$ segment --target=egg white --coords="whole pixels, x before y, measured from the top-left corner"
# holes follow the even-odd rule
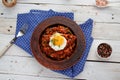
[[[59,46],[53,44],[52,40],[54,37],[54,35],[53,35],[50,37],[49,46],[56,51],[63,50],[67,44],[67,41],[64,36],[62,36],[63,40],[63,44],[62,44]],[[60,34],[60,33],[59,32],[59,34]]]

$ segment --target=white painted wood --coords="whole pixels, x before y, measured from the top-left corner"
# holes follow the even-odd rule
[[[52,4],[58,4],[71,5],[93,5],[95,0],[59,0],[55,1],[43,0],[33,0],[35,1],[29,0],[24,0],[26,1],[22,0],[16,1],[19,3],[42,3],[47,4],[45,3]]]
[[[0,18],[0,33],[7,34],[15,34],[16,26],[16,19],[10,19]]]
[[[58,4],[71,5],[94,5],[95,4],[95,0],[59,0],[55,1],[43,0],[34,0],[34,2],[31,0],[21,0],[16,2],[21,3],[38,3],[36,4],[41,3],[47,4],[45,3],[54,4]],[[119,0],[118,0],[112,0],[110,1],[119,2]]]
[[[3,55],[4,57],[4,55],[9,49],[13,44],[9,43],[0,51],[0,59]]]
[[[120,54],[119,56],[120,50],[120,46],[119,48],[120,44],[120,41],[118,40],[106,40],[94,39],[93,43],[90,50],[88,57],[88,60],[94,60],[101,61],[101,59],[99,59],[96,55],[97,46],[101,43],[107,43],[111,45],[113,51],[111,57],[108,61],[111,61],[120,62]],[[22,56],[31,57],[31,55],[30,55],[26,52],[17,46],[15,45],[13,45],[5,54],[4,56]],[[0,51],[5,47],[14,36],[15,35],[9,35],[11,36],[7,35],[0,34],[0,45],[1,43],[0,47]],[[4,42],[6,43],[3,43]]]
[[[0,80],[73,80],[68,78],[69,79],[64,78],[66,79],[62,78],[53,78],[47,77],[37,76],[25,75],[21,75],[7,74],[0,74]]]
[[[98,39],[105,39],[116,40],[120,40],[120,34],[118,34],[120,30],[120,24],[118,23],[98,23],[94,22],[93,30],[92,34],[93,38]],[[16,19],[10,19],[0,18],[0,22],[3,22],[1,23],[0,24],[0,33],[5,34],[13,34],[14,35],[15,34],[16,24]],[[85,22],[77,22],[77,24],[81,24]]]
[[[0,34],[0,49],[4,48],[5,44],[6,46],[14,36],[12,35]]]
[[[3,13],[3,15],[0,15],[0,17],[7,18],[16,18],[18,13],[24,13],[29,12],[30,9],[36,9],[47,10],[52,9],[56,11],[65,12],[74,12],[75,16],[75,21],[79,22],[80,21],[85,21],[89,18],[95,19],[94,20],[94,21],[99,22],[113,22],[120,23],[120,12],[119,8],[114,7],[116,8],[115,9],[113,8],[109,8],[101,9],[97,8],[94,6],[80,6],[64,5],[57,5],[45,4],[47,5],[43,4],[38,5],[30,4],[17,4],[15,7],[11,8],[7,8],[3,5],[1,3],[0,8],[0,13]],[[112,19],[113,18],[115,19]]]
[[[13,74],[24,75],[28,75],[35,76],[44,76],[44,73],[43,74],[43,75],[42,74],[42,72],[44,72],[43,70],[45,69],[45,74],[46,73],[49,74],[47,73],[52,73],[50,74],[52,78],[53,73],[54,75],[56,74],[60,75],[59,74],[48,69],[47,69],[38,63],[34,58],[28,57],[21,57],[15,56],[17,57],[11,56],[3,56],[0,60],[0,67],[1,65],[0,69],[0,73],[9,74]]]
[[[43,4],[57,4],[70,5],[94,5],[95,4],[95,0],[56,0],[58,1],[54,0],[56,1],[43,0],[33,0],[35,1],[31,0],[17,0],[17,3],[33,3],[40,4],[38,3]],[[120,1],[118,0],[108,0],[111,1]],[[2,2],[1,0],[0,2]]]
[[[40,4],[38,3],[43,4],[58,4],[71,5],[91,5],[95,4],[95,0],[59,0],[55,1],[43,0],[33,0],[35,1],[31,0],[17,0],[17,3],[27,3]],[[1,4],[3,2],[1,1],[0,1]]]
[[[94,21],[94,25],[92,35],[94,39],[93,43],[88,56],[87,60],[88,60],[85,65],[84,70],[82,73],[75,77],[75,78],[91,80],[120,80],[120,53],[120,26],[120,6],[116,7],[100,8],[95,7],[95,3],[93,2],[96,0],[17,0],[17,4],[14,7],[10,8],[5,7],[2,3],[2,0],[0,0],[0,52],[8,42],[14,37],[16,26],[17,14],[20,13],[25,13],[29,12],[30,9],[34,9],[47,10],[52,9],[59,12],[74,12],[75,17],[75,21],[79,24],[83,23],[85,21],[89,18],[92,18]],[[33,57],[17,46],[13,45],[0,60],[0,80],[73,80],[71,79],[70,79],[66,76],[52,71],[44,67],[37,62]],[[98,45],[103,42],[111,45],[113,50],[111,58],[105,62],[97,62],[99,61],[103,61],[97,57],[96,54],[96,50]],[[116,63],[111,63],[111,62],[115,62]],[[113,0],[116,1],[118,0]]]
[[[23,50],[17,46],[15,45],[14,45],[5,53],[4,57],[5,55],[14,56],[32,56],[28,54]],[[0,34],[0,51],[14,38],[14,35],[10,35]]]
[[[120,40],[120,34],[118,34],[120,30],[119,24],[110,24],[100,23],[96,23],[94,26],[92,35],[94,39],[95,39],[91,48],[90,56],[91,57],[87,59],[90,60],[100,60],[94,56],[96,55],[94,54],[97,48],[98,44],[102,43],[103,42],[111,44],[111,45],[113,49],[113,53],[112,57],[113,56],[110,60],[111,61],[120,61],[120,55],[119,57],[120,50],[119,52],[120,41],[116,41],[116,40]],[[5,54],[9,55],[16,55],[23,56],[27,53],[22,50],[16,46],[12,46],[14,47],[10,47],[12,48],[8,50],[10,51]],[[9,41],[15,36],[13,35],[8,35],[0,34],[1,49],[0,49],[1,51],[3,47],[4,49],[4,45],[5,47]],[[109,39],[107,40],[97,40],[99,39]],[[2,28],[3,30],[4,27],[5,26],[1,27],[0,28]],[[23,53],[25,54],[22,54],[21,55],[21,50],[22,52]],[[7,42],[5,43],[3,45],[3,42]],[[14,33],[15,33],[15,31],[11,32]],[[15,28],[16,27],[12,28],[15,29]],[[3,32],[6,33],[8,32]],[[20,50],[15,50],[18,49]],[[3,23],[4,25],[4,22]],[[14,26],[14,23],[13,24]],[[113,40],[115,41],[112,41]]]
[[[61,74],[59,74],[48,69],[47,69],[38,63],[34,58],[22,57],[6,56],[5,56],[1,58],[0,61],[0,73],[3,74],[10,74],[23,75],[24,77],[24,75],[28,76],[26,75],[35,76],[35,77],[38,76],[50,77],[63,78],[67,78],[67,77]],[[120,68],[119,69],[120,64],[113,63],[109,63],[95,62],[86,62],[85,67],[83,72],[77,76],[75,77],[78,78],[87,79],[91,80],[95,79],[96,80],[105,79],[103,80],[107,79],[110,80],[116,79],[114,80],[119,80],[120,78],[119,74]],[[100,76],[102,77],[99,77]]]
[[[105,39],[110,40],[108,39],[113,40],[120,40],[120,33],[119,35],[120,31],[120,24],[110,23],[105,24],[107,23],[95,23],[93,29],[92,35],[94,38],[101,39]]]
[[[99,40],[96,39],[94,40],[89,53],[87,60],[94,60],[101,61],[105,61],[107,60],[104,60],[100,59],[97,55],[97,48],[100,43],[109,43],[107,44],[111,45],[112,49],[112,53],[111,56],[107,61],[120,62],[120,54],[119,56],[120,52],[120,46],[119,48],[120,44],[120,39],[119,41],[107,40],[101,40],[97,39]]]
[[[82,73],[75,78],[84,78],[84,77],[88,79],[89,80],[114,80],[112,79],[116,80],[119,80],[120,78],[119,73],[120,75],[120,64],[106,63],[98,62],[100,63],[94,62],[87,62],[85,65],[85,67],[83,73]]]

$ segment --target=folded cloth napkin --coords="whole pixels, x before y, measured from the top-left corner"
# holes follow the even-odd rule
[[[16,34],[15,35],[19,34],[18,33],[18,32],[22,26],[23,25],[26,23],[26,25],[27,23],[29,27],[27,32],[24,36],[20,37],[16,40],[15,44],[27,52],[32,55],[32,53],[30,47],[30,40],[35,27],[41,22],[46,19],[53,16],[63,16],[67,18],[69,18],[73,20],[74,20],[74,14],[70,12],[56,12],[52,10],[47,11],[39,10],[30,10],[30,12],[29,13],[19,14],[18,13],[17,20]],[[86,41],[86,47],[82,57],[78,63],[77,63],[73,66],[72,67],[65,70],[58,70],[54,71],[65,75],[70,77],[74,77],[78,75],[79,73],[83,71],[84,65],[87,58],[87,56],[89,52],[93,39],[91,36],[92,29],[93,25],[93,21],[92,19],[88,19],[85,23],[81,24],[80,25],[81,28],[84,33]]]

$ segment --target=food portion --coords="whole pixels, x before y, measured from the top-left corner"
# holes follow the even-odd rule
[[[40,43],[40,47],[43,53],[44,54],[48,57],[54,60],[58,60],[58,61],[66,59],[70,59],[69,58],[72,54],[73,53],[76,46],[76,39],[77,39],[75,35],[73,33],[69,28],[62,25],[55,25],[48,27],[43,33],[41,36]]]
[[[105,43],[101,43],[98,47],[97,49],[98,55],[102,57],[102,58],[106,58],[110,57],[111,53],[112,53],[112,49],[111,46]]]
[[[106,0],[96,0],[96,5],[100,7],[103,7],[107,5],[108,3],[108,1]]]
[[[64,36],[61,35],[63,34],[61,34],[57,32],[55,33],[50,37],[49,46],[56,51],[58,51],[64,49],[67,43],[67,41]]]

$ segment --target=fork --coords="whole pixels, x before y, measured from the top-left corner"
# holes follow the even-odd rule
[[[20,29],[17,35],[4,47],[0,53],[0,57],[2,57],[13,44],[16,40],[17,38],[22,36],[26,33],[28,28],[28,24],[24,24]]]

